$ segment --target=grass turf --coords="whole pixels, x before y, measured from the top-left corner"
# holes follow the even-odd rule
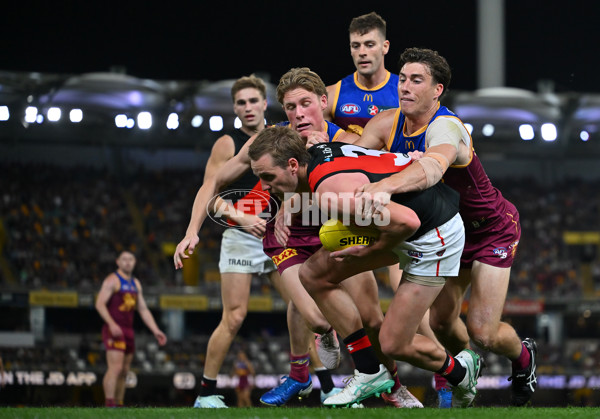
[[[155,418],[166,419],[203,418],[234,419],[238,418],[259,419],[283,418],[288,419],[315,419],[360,418],[360,419],[397,417],[408,418],[429,418],[433,419],[448,418],[456,419],[465,418],[471,419],[508,418],[530,419],[535,418],[551,419],[558,418],[600,418],[600,408],[581,408],[577,407],[561,408],[500,408],[496,407],[460,409],[446,409],[428,408],[411,410],[407,409],[379,408],[351,409],[300,408],[248,408],[206,409],[149,407],[141,408],[68,408],[64,407],[28,408],[0,408],[0,418],[21,419],[55,419],[69,418],[88,419],[107,418],[150,419]]]

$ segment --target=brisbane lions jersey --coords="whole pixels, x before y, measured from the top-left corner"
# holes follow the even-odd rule
[[[438,109],[428,124],[410,136],[404,136],[405,117],[399,108],[396,112],[394,124],[388,140],[387,147],[390,152],[401,153],[417,150],[426,152],[425,137],[429,125],[438,118],[450,118],[458,122],[463,131],[462,140],[471,152],[471,160],[465,165],[452,164],[443,176],[443,182],[457,191],[460,195],[460,212],[465,224],[466,231],[501,231],[504,225],[507,228],[514,224],[513,219],[518,216],[517,210],[512,203],[505,199],[499,190],[493,186],[473,148],[472,139],[458,117],[447,108],[438,104]]]
[[[107,303],[107,307],[108,311],[111,316],[119,326],[129,328],[133,327],[134,317],[134,311],[137,305],[138,290],[133,277],[129,278],[125,278],[120,275],[118,271],[114,271],[119,279],[120,285],[119,290],[112,294]]]
[[[368,149],[350,144],[336,142],[318,144],[308,150],[311,155],[307,170],[309,183],[311,191],[315,192],[323,180],[331,176],[344,173],[354,173],[359,172],[365,174],[372,183],[400,172],[411,164],[411,158],[405,154],[392,153]],[[458,213],[459,196],[457,192],[442,183],[438,183],[434,186],[423,191],[397,194],[391,196],[392,201],[410,208],[416,213],[421,222],[421,226],[409,240],[413,240],[432,229],[445,223]]]
[[[360,84],[358,80],[358,72],[349,75],[336,83],[333,97],[330,99],[332,104],[331,111],[331,117],[334,122],[345,130],[362,135],[362,129],[369,121],[373,117],[384,110],[399,107],[398,83],[399,79],[399,75],[388,72],[384,81],[378,85],[370,89]]]

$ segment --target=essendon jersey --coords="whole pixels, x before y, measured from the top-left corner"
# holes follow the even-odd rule
[[[375,182],[390,175],[401,171],[411,163],[411,158],[405,154],[398,154],[368,149],[350,144],[336,142],[315,145],[308,150],[312,157],[308,167],[309,177],[309,183],[312,191],[316,190],[321,181],[332,175],[344,172],[363,172],[371,182]]]
[[[134,311],[137,305],[138,290],[133,277],[126,279],[121,276],[116,270],[115,273],[119,279],[120,285],[119,290],[114,293],[110,298],[107,303],[108,312],[118,325],[122,327],[133,327],[134,315]]]
[[[411,158],[407,155],[368,149],[350,144],[335,142],[315,145],[308,150],[311,155],[311,159],[307,167],[309,186],[314,193],[321,182],[331,176],[343,173],[364,173],[372,183],[400,172],[411,164]],[[421,222],[421,226],[409,240],[416,239],[428,231],[445,223],[458,213],[459,194],[441,182],[430,188],[422,191],[398,194],[392,195],[392,201],[410,208],[416,213]]]

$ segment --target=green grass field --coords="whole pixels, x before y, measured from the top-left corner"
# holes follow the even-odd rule
[[[600,408],[495,408],[443,409],[428,408],[411,410],[406,409],[380,408],[352,409],[296,408],[241,408],[219,409],[165,408],[120,408],[116,409],[100,408],[49,408],[0,408],[0,418],[60,419],[65,418],[91,419],[102,418],[153,419],[153,418],[168,419],[202,418],[235,419],[239,418],[258,419],[284,418],[289,419],[325,419],[346,418],[375,419],[396,417],[409,418],[447,418],[458,419],[462,418],[475,419],[505,418],[522,419],[541,418],[545,419],[564,418],[582,419],[589,418],[600,418]]]

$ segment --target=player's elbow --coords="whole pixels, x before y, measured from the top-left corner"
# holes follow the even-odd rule
[[[416,213],[414,211],[410,211],[413,213],[406,218],[404,227],[405,231],[411,235],[413,234],[420,228],[421,224],[420,220]]]
[[[101,302],[97,301],[96,300],[95,307],[96,311],[101,312],[103,307],[105,307]]]
[[[223,177],[219,176],[215,176],[215,177],[204,183],[205,189],[209,192],[217,192],[221,190],[226,186],[227,186],[225,181],[224,181]]]

